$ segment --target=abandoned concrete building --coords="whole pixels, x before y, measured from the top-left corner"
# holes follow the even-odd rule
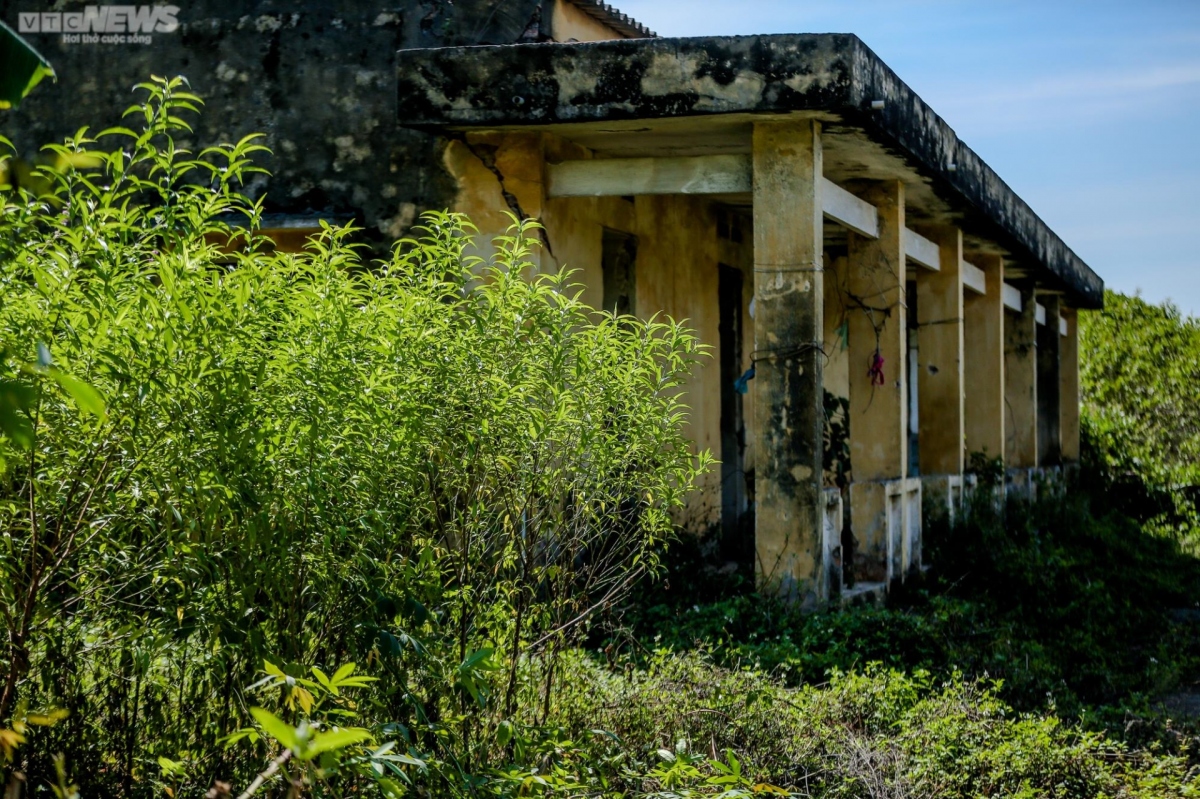
[[[691,437],[721,459],[680,520],[694,530],[716,531],[754,563],[760,582],[811,606],[877,592],[921,567],[921,528],[933,514],[955,514],[972,483],[971,455],[1004,462],[1011,490],[1026,491],[1079,459],[1078,311],[1101,307],[1104,284],[976,154],[857,37],[837,34],[662,39],[598,0],[416,1],[395,9],[317,2],[281,9],[270,3],[202,4],[180,12],[180,36],[99,78],[95,51],[39,45],[59,70],[59,86],[23,105],[8,135],[25,145],[55,138],[107,113],[149,70],[187,73],[210,106],[197,137],[267,130],[277,159],[268,184],[268,209],[280,246],[294,246],[322,219],[356,219],[381,243],[407,232],[423,208],[448,208],[468,214],[485,238],[508,227],[508,211],[543,223],[542,269],[572,268],[593,306],[644,317],[660,313],[687,320],[713,352],[688,385]]]

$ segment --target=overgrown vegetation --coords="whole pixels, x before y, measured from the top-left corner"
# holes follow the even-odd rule
[[[987,676],[1002,683],[999,695],[1023,711],[1051,708],[1078,718],[1090,709],[1122,702],[1136,705],[1200,673],[1200,641],[1187,621],[1171,622],[1170,610],[1192,608],[1200,594],[1200,564],[1173,539],[1144,532],[1134,520],[1115,512],[1097,513],[1082,490],[1068,498],[1052,497],[1037,503],[1010,502],[1003,517],[987,503],[979,503],[964,524],[930,531],[929,557],[938,567],[926,581],[909,587],[886,608],[862,607],[834,613],[804,615],[754,591],[748,581],[733,582],[711,569],[698,546],[687,556],[673,558],[663,589],[650,589],[627,605],[609,645],[622,652],[636,653],[638,641],[651,640],[670,649],[707,651],[730,668],[747,665],[773,673],[789,684],[820,683],[831,671],[861,669],[874,662],[905,671],[925,670],[944,680],[957,672]]]
[[[532,223],[517,220],[486,262],[471,256],[469,221],[453,215],[429,215],[421,239],[401,242],[388,261],[364,262],[348,228],[327,228],[302,255],[277,254],[254,233],[260,209],[238,193],[261,151],[253,138],[191,154],[173,143],[199,102],[180,81],[154,81],[130,114],[137,125],[69,139],[40,178],[48,194],[7,191],[0,228],[0,515],[0,609],[7,639],[0,654],[0,754],[7,788],[67,796],[723,796],[1197,796],[1190,736],[1168,725],[1115,723],[1116,713],[1145,708],[1144,697],[1192,675],[1200,650],[1187,625],[1170,623],[1165,610],[1194,604],[1200,572],[1175,539],[1146,532],[1128,510],[1074,499],[1008,507],[1005,519],[983,505],[932,541],[940,571],[890,608],[801,616],[709,566],[696,541],[674,542],[671,516],[709,459],[688,450],[678,388],[701,351],[693,335],[669,320],[616,319],[581,305],[566,273],[539,274],[530,261]],[[1085,478],[1108,480],[1109,454],[1099,454]],[[1158,505],[1140,511],[1163,529]]]
[[[6,635],[0,719],[52,704],[70,713],[28,752],[31,774],[52,774],[48,754],[61,749],[88,794],[146,791],[158,776],[158,756],[180,764],[175,778],[247,784],[269,754],[265,739],[243,754],[223,754],[218,742],[250,721],[244,690],[268,661],[286,673],[284,716],[290,725],[317,707],[309,677],[336,696],[311,668],[333,674],[345,663],[371,664],[370,723],[395,725],[373,734],[419,750],[439,790],[465,790],[488,763],[518,708],[552,701],[556,660],[602,608],[652,569],[675,508],[706,461],[687,449],[676,389],[698,351],[694,337],[676,324],[599,316],[576,300],[565,273],[532,275],[526,223],[517,223],[487,264],[466,254],[468,223],[449,215],[429,216],[423,240],[402,242],[386,264],[364,265],[344,229],[328,229],[301,255],[268,254],[262,241],[219,220],[240,214],[252,230],[259,211],[236,192],[258,148],[251,139],[192,155],[172,142],[198,100],[173,81],[147,84],[148,103],[131,111],[141,126],[75,136],[59,149],[84,167],[53,173],[53,194],[7,196],[0,239],[0,321],[18,427],[0,443],[6,466],[1,492],[0,598]],[[90,388],[72,395],[39,377],[53,368]],[[518,669],[536,655],[541,672]]]
[[[1092,472],[1107,484],[1107,493],[1121,503],[1122,510],[1138,518],[1146,518],[1164,534],[1183,537],[1193,549],[1199,542],[1193,540],[1200,527],[1200,405],[1196,399],[1200,376],[1200,321],[1183,315],[1170,301],[1156,306],[1140,298],[1107,291],[1104,311],[1081,314],[1080,333],[1082,398],[1085,424],[1092,443]]]

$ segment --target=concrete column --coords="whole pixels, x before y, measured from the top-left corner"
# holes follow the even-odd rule
[[[820,189],[823,163],[819,121],[807,120],[755,123],[753,137],[754,277],[756,377],[752,384],[755,394],[755,529],[757,574],[761,585],[809,608],[822,603],[827,595],[827,577],[822,566],[822,534],[824,499],[822,491],[823,431],[822,363],[819,346],[823,330],[823,287],[822,264],[823,222]]]
[[[962,474],[964,465],[963,296],[961,267],[962,259],[962,234],[960,230],[941,228],[926,234],[940,246],[940,270],[935,272],[923,271],[917,279],[917,301],[919,332],[919,371],[918,398],[919,420],[919,463],[922,476]]]
[[[986,294],[966,292],[964,296],[964,360],[966,453],[983,452],[990,458],[1003,458],[1005,454],[1005,387],[1004,374],[1005,354],[1003,290],[1003,260],[999,255],[972,255],[969,260],[985,272]]]
[[[876,186],[861,196],[878,208],[879,239],[870,239],[850,233],[847,280],[849,336],[850,453],[853,484],[851,488],[851,522],[855,537],[855,574],[866,581],[882,581],[887,570],[887,496],[884,481],[906,477],[908,456],[907,353],[905,285],[906,269],[903,242],[905,226],[905,186],[897,180]],[[877,350],[882,359],[883,385],[878,385],[871,369]]]
[[[1005,430],[1006,436],[1005,461],[1008,468],[1034,468],[1037,464],[1037,377],[1036,354],[1036,303],[1032,285],[1020,287],[1022,310],[1018,313],[1008,311],[1005,321],[1005,395],[1006,411]]]
[[[1060,301],[1058,295],[1045,295],[1039,300],[1045,309],[1045,321],[1037,329],[1037,365],[1038,377],[1037,394],[1038,416],[1038,466],[1057,466],[1061,461],[1060,424],[1061,407],[1060,398],[1061,381],[1060,368],[1060,348],[1061,336],[1059,331]]]
[[[1066,335],[1062,337],[1060,348],[1060,373],[1061,377],[1060,392],[1061,413],[1060,420],[1061,454],[1064,463],[1077,463],[1080,456],[1080,390],[1079,367],[1078,314],[1074,309],[1060,308],[1060,314],[1066,325]]]

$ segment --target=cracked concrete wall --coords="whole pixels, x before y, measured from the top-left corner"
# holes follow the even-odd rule
[[[267,192],[267,212],[355,219],[367,228],[367,238],[383,242],[402,235],[424,208],[445,208],[453,202],[457,186],[441,164],[445,142],[432,135],[399,127],[395,87],[395,53],[399,48],[504,43],[545,37],[541,0],[308,0],[298,3],[275,0],[196,0],[180,5],[178,31],[153,34],[149,45],[65,44],[56,34],[28,34],[28,38],[54,64],[58,83],[44,82],[15,110],[0,117],[0,133],[13,140],[23,158],[32,159],[43,144],[59,141],[85,124],[96,130],[120,123],[120,113],[134,101],[130,88],[154,75],[185,75],[207,104],[189,144],[194,147],[232,140],[261,131],[274,154],[260,161],[273,175],[256,177],[249,190],[254,197]],[[0,0],[0,17],[16,29],[19,11],[81,11],[86,3],[73,0]]]

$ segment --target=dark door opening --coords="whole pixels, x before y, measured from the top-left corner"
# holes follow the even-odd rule
[[[745,469],[745,428],[743,412],[743,398],[736,385],[743,372],[742,338],[743,334],[742,306],[743,296],[743,275],[739,269],[720,263],[718,282],[719,334],[721,465],[722,505],[721,520],[722,548],[728,558],[744,565],[753,565],[753,525],[748,517],[747,484]]]
[[[1036,325],[1036,369],[1038,465],[1057,465],[1061,462],[1060,435],[1060,377],[1059,372],[1060,332],[1058,328],[1057,315],[1048,315],[1047,324]]]
[[[630,234],[604,228],[602,242],[603,310],[622,316],[627,315],[632,316],[636,315],[636,277],[635,268],[638,242],[636,237]]]

